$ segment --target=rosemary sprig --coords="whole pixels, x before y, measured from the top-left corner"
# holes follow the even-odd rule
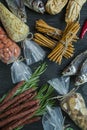
[[[37,110],[35,114],[35,116],[41,116],[45,113],[43,112],[46,112],[46,106],[48,105],[53,106],[54,105],[54,101],[52,100],[48,100],[51,96],[52,98],[52,94],[54,90],[53,87],[47,84],[42,87],[41,88],[38,93],[36,97],[36,99],[39,99],[40,101],[40,109]]]
[[[0,103],[4,100],[7,94],[4,94],[0,99]]]
[[[15,130],[20,130],[24,127],[22,126],[19,127],[14,129]]]
[[[64,129],[66,130],[75,130],[73,128],[69,127],[69,128]]]

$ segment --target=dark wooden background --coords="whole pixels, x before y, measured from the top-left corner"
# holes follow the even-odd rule
[[[62,71],[72,60],[76,56],[87,49],[87,33],[84,38],[83,40],[79,39],[77,43],[75,43],[75,53],[74,57],[68,60],[65,60],[65,58],[60,66],[57,64],[50,62],[46,57],[45,61],[46,61],[48,65],[48,69],[47,70],[43,75],[41,78],[40,86],[48,80],[52,78],[56,77],[61,74]],[[39,19],[43,19],[44,20],[48,23],[53,26],[62,29],[60,30],[64,30],[66,24],[64,20],[65,19],[65,15],[66,7],[62,10],[62,12],[54,16],[52,16],[48,14],[39,14],[27,8],[26,9],[28,17],[28,22],[26,23],[30,26],[30,30],[31,32],[35,32],[35,21]],[[12,83],[10,69],[11,65],[7,65],[1,62],[0,63],[0,96],[1,96],[13,87],[15,86]],[[43,130],[42,124],[40,120],[39,122],[31,124],[32,125],[27,125],[22,129],[25,130]],[[81,11],[80,18],[80,22],[81,28],[83,24],[87,17],[87,2],[82,9]],[[87,84],[86,84],[82,86],[79,91],[80,91],[84,98],[87,105]],[[81,130],[72,122],[69,117],[64,113],[65,117],[66,115],[66,119],[65,123],[68,124],[69,122],[74,129],[75,130]],[[34,70],[35,67],[39,65],[37,64],[35,64],[30,67]],[[47,54],[51,51],[45,48],[44,48]],[[71,80],[71,89],[73,86],[73,77]],[[6,5],[5,1],[4,0],[0,0],[2,2]],[[43,0],[44,2],[45,4],[47,0]],[[79,36],[79,33],[78,34]]]

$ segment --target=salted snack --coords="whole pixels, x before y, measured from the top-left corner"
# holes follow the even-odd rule
[[[36,21],[36,26],[35,27],[38,32],[45,34],[49,36],[54,39],[59,40],[60,40],[61,37],[63,33],[62,30],[61,30],[50,25],[45,22],[44,20],[40,19]]]
[[[13,14],[0,2],[0,20],[2,23],[8,35],[13,41],[18,42],[19,42],[23,40],[28,36],[29,32],[29,27],[23,22]]]
[[[61,109],[59,108],[61,107],[52,107],[52,108],[49,106],[45,107],[47,108],[47,112],[43,115],[42,122],[44,130],[63,130],[64,128],[64,120]]]
[[[8,64],[14,62],[14,60],[16,60],[20,55],[21,50],[20,49],[18,45],[8,37],[6,33],[3,29],[4,28],[0,27],[0,60],[3,62]]]
[[[87,110],[85,102],[81,94],[79,93],[74,93],[73,95],[69,96],[67,96],[69,97],[65,99],[61,102],[61,106],[62,108],[70,117],[76,124],[77,125],[83,130],[87,130]]]
[[[85,51],[74,58],[74,60],[70,63],[68,67],[65,68],[62,74],[64,75],[62,76],[67,76],[78,75],[76,74],[80,71],[81,67],[82,64],[87,57],[87,50]]]
[[[24,22],[27,22],[26,17],[27,19],[26,11],[25,10],[25,6],[23,0],[5,0],[9,8],[13,14],[14,14],[18,17]]]
[[[56,47],[57,42],[58,41],[56,41],[51,38],[47,36],[42,35],[44,34],[39,33],[35,33],[34,36],[33,40],[38,44],[41,46],[46,47],[50,49],[54,49],[55,45]]]
[[[42,59],[44,59],[46,54],[44,50],[35,42],[34,41],[27,38],[23,41],[23,49],[24,55],[27,65],[30,65],[37,62],[42,61],[44,60]]]
[[[49,81],[48,81],[58,93],[62,95],[62,96],[55,97],[54,99],[56,98],[60,100],[60,104],[62,109],[66,112],[75,123],[77,126],[83,130],[87,130],[87,110],[84,99],[83,98],[81,94],[76,92],[76,90],[75,89],[71,90],[68,94],[69,86],[69,77],[58,77],[60,78],[53,79]]]
[[[80,12],[82,8],[83,5],[85,4],[86,0],[69,0],[66,10],[65,20],[67,23],[71,22],[76,21],[80,14]]]
[[[39,13],[42,13],[42,15],[45,11],[44,4],[42,0],[24,0],[24,2],[25,6],[26,6],[30,9],[31,9]]]
[[[87,82],[87,57],[84,62],[82,64],[81,69],[80,69],[78,74],[75,80],[75,85],[78,86],[83,84]]]
[[[48,0],[46,6],[46,10],[49,14],[54,15],[60,13],[58,12],[62,12],[61,11],[67,3],[69,1],[67,0]]]
[[[57,45],[48,56],[49,60],[50,60],[57,63],[61,64],[63,57],[65,57],[67,59],[72,57],[74,53],[74,51],[75,49],[73,44],[72,43],[77,41],[78,37],[77,36],[77,32],[79,31],[80,25],[78,22],[71,22],[73,23],[68,23],[65,29],[61,38],[57,44]]]
[[[52,49],[55,47],[58,42],[56,41],[59,41],[63,33],[60,29],[53,27],[52,26],[47,24],[44,20],[40,19],[36,21],[36,26],[35,27],[37,31],[38,32],[34,34],[34,36],[33,40],[39,44],[39,45]]]

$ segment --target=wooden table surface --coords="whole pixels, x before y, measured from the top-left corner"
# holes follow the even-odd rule
[[[72,60],[76,56],[87,49],[87,33],[84,38],[83,40],[79,39],[77,43],[75,43],[75,52],[74,57],[73,57],[68,60],[65,60],[65,58],[60,66],[58,64],[51,62],[46,58],[45,59],[48,65],[48,69],[47,70],[43,75],[41,78],[41,82],[40,85],[41,85],[47,81],[52,78],[54,78],[61,74],[62,71]],[[65,19],[65,15],[66,7],[62,10],[62,12],[54,16],[47,14],[46,13],[42,15],[26,8],[27,13],[28,17],[28,22],[26,23],[30,26],[30,30],[33,34],[35,31],[35,21],[39,19],[43,19],[44,20],[48,23],[53,26],[61,29],[63,31],[66,25],[66,24],[64,20]],[[0,63],[0,96],[1,96],[5,93],[9,91],[14,85],[12,84],[11,75],[10,71],[11,65],[7,65],[1,62]],[[31,124],[32,125],[27,125],[21,130],[43,130],[42,124],[40,120],[39,122]],[[82,9],[81,11],[80,18],[80,22],[81,28],[83,24],[87,17],[87,2]],[[79,91],[80,91],[84,98],[87,105],[87,84],[86,84],[82,86]],[[67,124],[67,123],[71,124],[71,125],[74,129],[75,130],[81,130],[72,122],[69,117],[64,113],[65,117],[66,115],[66,119],[65,123]],[[45,48],[44,49],[48,55],[49,53],[51,51]],[[32,69],[38,65],[39,64],[36,64],[31,66]],[[71,89],[73,86],[73,78],[71,81]],[[5,1],[4,0],[0,0],[2,2],[6,5]],[[45,2],[48,0],[43,0],[45,4]],[[78,34],[79,36],[79,33]]]

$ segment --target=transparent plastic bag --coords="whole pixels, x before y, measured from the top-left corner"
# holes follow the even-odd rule
[[[8,64],[14,62],[14,60],[16,60],[20,55],[21,51],[19,46],[8,37],[6,33],[2,27],[0,27],[0,60],[3,62]]]
[[[24,80],[27,81],[31,76],[32,72],[30,68],[25,64],[19,60],[18,60],[14,62],[11,67],[11,75],[13,83],[16,83]]]
[[[55,88],[58,93],[62,95],[63,96],[59,96],[52,99],[55,99],[56,98],[60,100],[61,101],[60,103],[61,107],[70,117],[75,123],[76,124],[83,130],[87,130],[87,110],[84,99],[83,98],[81,94],[76,92],[76,90],[74,89],[69,92],[68,92],[70,84],[69,85],[70,78],[68,77],[61,77],[59,78],[50,80],[50,81],[47,82],[50,83],[51,87],[52,85],[54,89]]]
[[[66,98],[63,98],[65,99],[61,101],[61,107],[70,117],[75,123],[79,127],[83,130],[87,130],[87,108],[84,100],[81,94],[79,93],[74,93],[70,95]]]
[[[27,38],[27,39],[24,40],[23,45],[24,56],[26,60],[27,65],[30,65],[44,59],[45,58],[45,54],[46,54],[44,50],[37,44],[33,41]]]
[[[51,108],[50,106],[47,106],[47,113],[45,114],[44,115],[42,119],[42,122],[44,130],[63,130],[64,126],[64,119],[60,108],[58,107]]]
[[[69,90],[70,78],[71,77],[58,77],[60,78],[55,78],[51,80],[48,81],[48,82],[52,87],[53,85],[53,87],[59,94],[63,95],[67,94]]]

